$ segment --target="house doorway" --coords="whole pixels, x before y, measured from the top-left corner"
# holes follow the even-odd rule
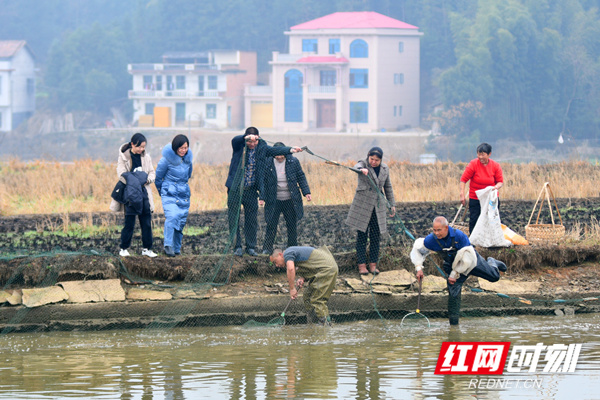
[[[336,120],[336,113],[335,100],[316,100],[317,116],[317,128],[335,128]]]

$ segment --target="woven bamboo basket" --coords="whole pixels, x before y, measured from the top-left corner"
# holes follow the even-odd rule
[[[465,222],[466,212],[467,212],[467,208],[463,208],[463,205],[461,204],[454,218],[450,224],[451,227],[455,229],[459,230],[466,234],[468,237],[469,235],[469,226],[467,222]],[[460,219],[457,223],[456,220],[458,219],[459,215],[462,217]],[[462,214],[461,216],[461,212],[462,210]]]
[[[534,206],[528,223],[525,228],[526,238],[531,244],[556,244],[565,239],[565,230],[559,210],[556,204],[556,200],[548,182],[546,182],[543,187]],[[539,220],[542,208],[542,204],[540,204],[535,224],[531,224],[532,217],[543,194],[545,194],[545,198],[547,201],[550,212],[551,224],[539,224]],[[552,206],[550,202],[550,196],[551,196],[559,218],[560,224],[555,223]]]

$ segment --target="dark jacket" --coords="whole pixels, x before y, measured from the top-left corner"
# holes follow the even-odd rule
[[[150,213],[150,207],[148,203],[148,195],[145,187],[148,177],[148,173],[141,171],[134,172],[127,172],[122,175],[127,182],[124,193],[123,198],[125,206],[125,213],[128,215],[141,215],[144,211],[144,201],[147,205],[147,212]]]
[[[310,189],[300,163],[295,157],[287,154],[285,164],[285,172],[287,177],[288,187],[293,202],[297,220],[300,220],[303,216],[303,201],[301,197],[311,193]],[[273,157],[269,157],[266,162],[264,182],[264,190],[259,198],[265,201],[265,218],[268,222],[274,211],[274,208],[277,197],[277,175]]]
[[[271,147],[261,138],[256,148],[256,186],[260,196],[264,189],[264,174],[266,159],[268,157],[273,157],[279,155],[286,155],[290,154],[291,147],[284,146],[280,147]],[[232,140],[232,146],[233,152],[228,176],[225,185],[228,189],[235,189],[239,188],[243,177],[243,173],[237,173],[240,165],[245,146],[245,140],[243,135],[237,135]],[[246,158],[249,156],[246,151]]]

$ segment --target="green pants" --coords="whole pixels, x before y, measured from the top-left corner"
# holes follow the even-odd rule
[[[328,248],[324,246],[314,250],[307,261],[297,262],[297,275],[304,277],[308,284],[304,291],[303,298],[304,304],[307,311],[313,310],[318,318],[328,317],[329,313],[327,303],[335,287],[338,271],[338,266]]]

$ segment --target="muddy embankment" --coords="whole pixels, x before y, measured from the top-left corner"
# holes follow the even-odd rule
[[[88,214],[17,216],[0,218],[0,246],[6,256],[0,262],[0,283],[6,291],[18,291],[24,288],[50,286],[58,282],[121,278],[126,292],[141,286],[171,294],[170,307],[159,301],[142,302],[129,299],[124,302],[79,304],[62,303],[33,308],[5,304],[0,309],[0,329],[24,330],[41,329],[99,329],[115,327],[138,327],[158,324],[195,325],[236,324],[252,318],[267,319],[277,315],[286,304],[285,273],[270,266],[266,256],[238,258],[228,254],[228,232],[226,211],[190,213],[188,225],[205,228],[184,237],[183,255],[173,259],[161,256],[154,259],[138,256],[121,259],[117,257],[120,216],[108,213]],[[490,288],[482,293],[465,293],[462,310],[468,315],[542,314],[562,311],[566,304],[555,299],[567,300],[569,312],[597,311],[598,300],[571,302],[567,299],[590,299],[600,294],[600,247],[590,242],[570,242],[557,245],[516,247],[507,249],[478,249],[483,256],[492,256],[506,262],[510,269],[501,280],[519,286],[523,282],[536,284],[514,292],[509,299],[501,298]],[[305,208],[305,217],[299,224],[299,243],[305,245],[331,247],[340,268],[340,278],[330,304],[334,319],[347,320],[376,316],[373,306],[374,298],[386,317],[397,318],[415,309],[415,285],[398,285],[382,282],[376,293],[371,294],[369,285],[356,286],[355,234],[343,224],[349,206],[311,206]],[[402,232],[400,218],[413,236],[423,236],[429,232],[432,219],[439,214],[452,219],[457,210],[457,203],[397,203],[398,217],[389,222],[390,237],[383,242],[379,270],[384,271],[412,270],[408,254],[411,242]],[[557,199],[562,219],[568,231],[575,223],[590,224],[600,210],[600,198]],[[502,222],[523,234],[533,206],[531,201],[501,201]],[[424,294],[421,306],[433,316],[445,316],[446,298],[444,291],[431,289]],[[81,234],[62,232],[67,224],[107,226],[104,232],[87,237]],[[299,301],[288,312],[290,322],[303,322]],[[264,235],[264,218],[260,212],[259,243]],[[132,250],[139,254],[141,239],[135,236]],[[431,276],[438,276],[434,265],[431,261],[426,267]],[[480,288],[478,280],[470,277],[466,286]],[[278,235],[279,245],[286,234],[283,222]],[[38,253],[58,250],[75,252],[43,255]],[[538,299],[532,304],[515,300],[519,298]],[[162,249],[161,238],[155,238],[155,249]],[[156,215],[154,223],[161,224],[161,215]],[[512,290],[510,286],[501,288],[504,292]],[[546,208],[543,214],[549,222]]]

